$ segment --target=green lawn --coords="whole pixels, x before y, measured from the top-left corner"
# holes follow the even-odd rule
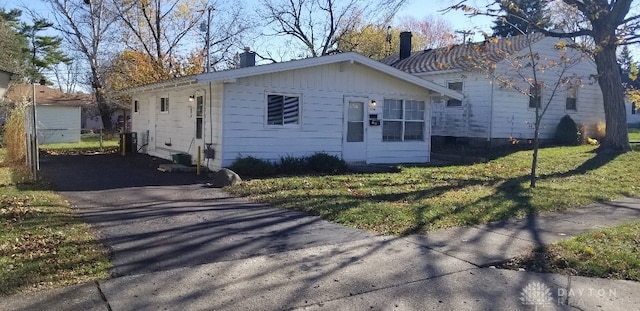
[[[527,214],[560,210],[585,205],[593,202],[640,194],[640,170],[629,170],[640,163],[640,152],[632,152],[617,156],[599,155],[593,152],[594,146],[544,148],[540,150],[537,188],[530,189],[528,178],[532,151],[521,151],[482,164],[436,167],[405,167],[398,173],[287,177],[253,180],[225,188],[233,194],[250,197],[255,200],[287,208],[305,211],[335,222],[377,233],[399,235],[418,233],[441,228],[472,225],[506,218],[521,217]]]
[[[530,271],[548,272],[606,278],[626,279],[640,282],[640,221],[636,221],[627,224],[584,234],[538,249],[528,255],[514,259],[501,266],[505,268],[524,268]]]
[[[640,128],[629,128],[628,132],[629,134],[629,140],[632,142],[640,142]]]
[[[0,166],[0,295],[7,295],[19,292],[78,283],[107,277],[110,266],[106,250],[92,233],[87,225],[78,219],[66,201],[54,192],[48,190],[45,183],[28,183],[28,172],[24,168],[8,166],[4,164]],[[0,149],[0,162],[4,156],[4,149]]]
[[[62,152],[66,153],[103,151],[110,152],[117,150],[119,145],[119,134],[109,134],[103,136],[102,149],[100,147],[100,134],[89,133],[81,135],[81,141],[77,143],[65,143],[45,144],[40,146],[40,149],[46,152],[55,153]]]

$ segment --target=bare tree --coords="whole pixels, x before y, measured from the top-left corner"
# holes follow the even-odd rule
[[[587,77],[580,76],[575,73],[570,73],[570,69],[585,59],[584,55],[578,51],[567,48],[566,42],[560,40],[556,45],[558,52],[557,57],[546,57],[533,50],[534,37],[540,37],[540,34],[522,34],[526,41],[525,53],[512,55],[505,51],[497,51],[503,55],[507,67],[500,70],[495,70],[495,64],[488,60],[480,63],[476,67],[488,73],[498,83],[504,88],[511,88],[529,97],[529,106],[534,108],[534,123],[533,151],[530,175],[530,185],[533,189],[536,185],[540,129],[542,125],[543,118],[558,92],[569,87],[579,87]],[[541,93],[548,94],[543,103]],[[542,76],[546,74],[547,78],[543,80]],[[490,40],[498,40],[492,37]]]
[[[64,93],[72,93],[76,92],[76,89],[81,82],[80,80],[83,69],[81,65],[82,62],[76,61],[77,62],[71,61],[67,62],[63,62],[56,65],[51,68],[57,84],[59,90]],[[82,53],[76,52],[72,55],[70,55],[70,59],[79,59],[83,57]]]
[[[172,60],[180,46],[181,41],[195,28],[206,11],[207,5],[205,0],[152,0],[146,1],[112,0],[120,22],[124,25],[123,38],[128,48],[138,51],[142,51],[151,57],[159,71],[166,71],[169,75],[172,70]]]
[[[248,32],[256,27],[256,21],[249,18],[248,14],[244,11],[243,6],[236,1],[228,1],[211,4],[214,9],[212,18],[210,22],[210,42],[209,44],[212,70],[234,68],[234,60],[239,50],[245,46],[244,42]],[[206,42],[203,31],[202,41]]]
[[[410,16],[406,16],[399,19],[399,21],[395,26],[403,31],[410,31],[414,34],[416,42],[419,46],[420,49],[426,49],[442,47],[457,43],[457,40],[454,35],[452,27],[444,18],[435,16],[426,16],[420,19]]]
[[[598,74],[597,78],[603,95],[606,126],[606,133],[599,150],[604,152],[619,153],[631,151],[631,147],[629,143],[624,100],[624,93],[619,68],[616,57],[617,46],[640,43],[640,13],[630,13],[633,0],[561,0],[566,4],[578,10],[586,19],[586,23],[582,25],[578,24],[576,30],[558,31],[537,28],[538,31],[550,36],[562,38],[574,38],[584,36],[593,37],[594,47],[588,50],[596,63]],[[477,8],[466,4],[469,0],[462,0],[449,8],[463,10],[473,15],[498,16],[496,6],[510,4],[513,9],[518,10],[517,2],[506,0],[487,0],[487,6],[483,8]],[[574,48],[586,50],[585,45],[575,44]]]
[[[393,16],[407,0],[303,0],[260,0],[266,10],[258,14],[272,27],[273,32],[266,35],[284,36],[293,38],[301,44],[307,56],[315,57],[337,52],[337,46],[341,37],[350,32],[354,31],[361,22],[365,20],[370,21],[374,20],[382,24],[388,24]]]
[[[111,114],[112,110],[107,101],[105,93],[103,78],[101,74],[101,58],[104,54],[108,40],[113,38],[112,28],[118,17],[108,6],[108,0],[44,0],[50,4],[57,24],[55,28],[64,34],[69,44],[86,58],[90,71],[90,84],[95,93],[97,107],[106,130],[112,130]]]
[[[167,77],[182,75],[177,71],[176,63],[181,59],[183,54],[188,54],[183,50],[192,48],[191,43],[196,40],[204,41],[204,34],[208,28],[210,35],[210,50],[212,66],[222,64],[233,55],[234,50],[240,49],[241,34],[251,27],[252,23],[244,17],[242,7],[239,3],[230,1],[209,3],[205,0],[156,0],[146,1],[112,0],[117,8],[128,48],[145,53],[154,61],[158,70],[166,73]]]

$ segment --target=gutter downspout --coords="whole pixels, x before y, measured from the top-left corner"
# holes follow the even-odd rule
[[[493,116],[494,98],[495,82],[495,78],[492,77],[491,82],[490,102],[489,121],[489,127],[487,139],[488,144],[488,148],[491,149],[492,147],[492,138],[493,120]]]
[[[208,82],[209,92],[208,100],[209,102],[209,110],[210,130],[209,141],[208,145],[213,149],[214,148],[213,141],[213,125],[214,127],[212,108],[213,97],[212,90],[212,82],[210,81]],[[210,169],[209,165],[208,158],[207,161],[207,169]],[[206,140],[205,138],[205,145],[207,145]],[[215,161],[215,158],[210,160]],[[219,151],[218,154],[220,154]]]

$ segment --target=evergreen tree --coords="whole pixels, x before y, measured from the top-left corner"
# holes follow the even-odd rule
[[[0,70],[8,71],[22,76],[24,72],[24,57],[25,59],[24,49],[27,45],[27,41],[16,29],[19,23],[20,10],[13,10],[6,12],[0,8],[0,52]]]
[[[549,18],[545,16],[545,2],[542,0],[511,0],[509,1],[500,1],[500,7],[504,15],[500,16],[494,22],[494,26],[492,26],[493,36],[498,37],[507,37],[519,35],[523,33],[530,33],[536,30],[531,23],[533,22],[540,27],[546,28],[549,24]]]
[[[40,33],[50,28],[53,24],[43,19],[36,19],[31,26],[25,23],[21,24],[20,32],[26,39],[29,44],[24,53],[29,56],[25,59],[29,65],[25,76],[31,81],[38,81],[45,78],[43,74],[43,70],[50,69],[55,65],[61,63],[70,63],[72,60],[63,53],[61,49],[61,43],[62,39],[60,37],[40,35]]]
[[[20,10],[14,9],[8,12],[0,8],[0,52],[0,69],[12,72],[21,77],[24,82],[38,81],[44,78],[43,71],[46,69],[50,69],[57,64],[62,63],[70,63],[72,60],[63,53],[61,47],[62,38],[40,34],[45,31],[53,24],[43,19],[35,19],[31,25],[20,21],[22,14]]]
[[[622,82],[626,90],[627,89],[640,89],[640,79],[632,79],[630,76],[632,65],[634,63],[637,69],[640,65],[634,61],[629,49],[628,46],[624,45],[618,56],[618,63],[620,67],[621,77]]]

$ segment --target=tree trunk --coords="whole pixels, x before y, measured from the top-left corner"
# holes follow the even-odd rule
[[[96,95],[97,105],[103,125],[104,130],[108,132],[113,129],[113,125],[111,120],[112,112],[109,106],[106,101],[104,94],[104,90],[99,82],[94,83],[94,90]]]
[[[598,39],[597,32],[595,38],[601,49],[595,53],[594,57],[598,73],[598,80],[603,96],[606,127],[606,133],[604,139],[599,148],[599,151],[609,153],[622,153],[632,151],[629,142],[625,107],[624,102],[624,92],[616,56],[616,46],[614,36],[603,36]]]
[[[535,189],[537,179],[536,175],[538,158],[539,142],[539,133],[541,118],[539,115],[539,109],[540,108],[536,107],[535,116],[534,132],[533,147],[533,152],[531,168],[530,177],[530,187]]]

